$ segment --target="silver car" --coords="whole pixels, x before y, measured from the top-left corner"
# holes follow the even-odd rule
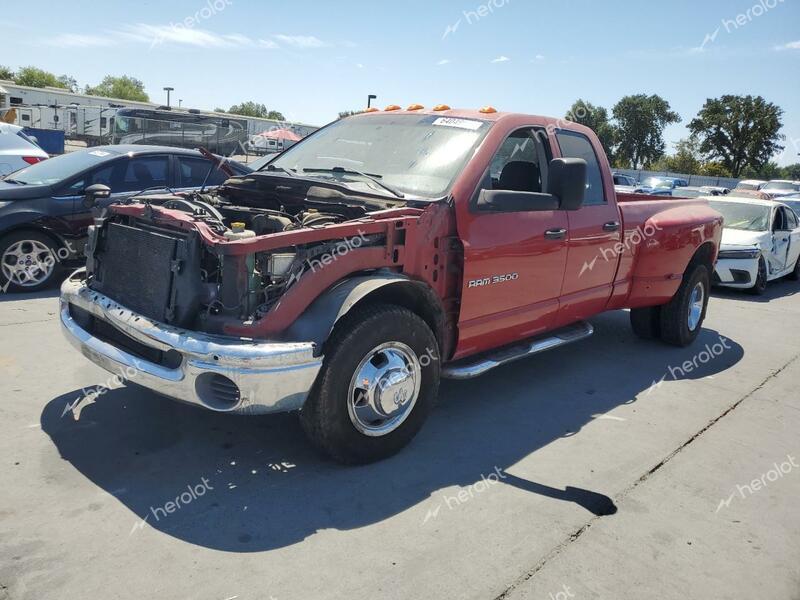
[[[0,123],[0,177],[49,158],[48,154],[39,147],[34,140],[24,133],[22,127],[4,123]]]

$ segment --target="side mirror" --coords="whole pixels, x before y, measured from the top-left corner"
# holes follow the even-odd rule
[[[558,158],[552,160],[549,165],[548,184],[548,192],[559,200],[561,209],[573,211],[582,208],[586,192],[587,164],[585,160],[573,158]]]
[[[85,189],[85,196],[82,202],[85,208],[90,209],[94,207],[98,200],[107,199],[111,196],[111,190],[108,186],[101,184],[93,184]]]
[[[551,211],[559,209],[559,200],[551,194],[505,190],[484,190],[480,192],[477,202],[477,210],[491,212],[522,212]]]

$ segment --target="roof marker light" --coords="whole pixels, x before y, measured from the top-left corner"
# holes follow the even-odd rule
[[[444,111],[449,110],[452,108],[448,105],[444,104],[438,104],[431,110],[436,111]]]
[[[420,110],[424,109],[424,106],[420,104],[412,104],[406,109],[409,111],[413,111]]]
[[[385,107],[384,111],[394,111],[401,110],[401,106],[394,104],[393,104],[386,107]]]
[[[494,107],[490,106],[485,106],[481,108],[480,108],[479,112],[485,114],[490,114],[497,113],[497,111]]]
[[[379,109],[375,107],[369,107],[365,109],[362,111],[366,113],[379,112]]]

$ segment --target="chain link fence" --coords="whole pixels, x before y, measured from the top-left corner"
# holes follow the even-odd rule
[[[614,172],[626,175],[632,177],[641,182],[650,177],[666,177],[682,179],[688,181],[689,186],[701,187],[706,186],[724,187],[730,189],[735,188],[741,179],[734,178],[706,176],[685,174],[667,171],[656,171],[625,169],[614,169]]]

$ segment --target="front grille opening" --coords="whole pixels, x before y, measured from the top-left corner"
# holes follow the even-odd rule
[[[89,312],[73,304],[69,304],[69,313],[78,325],[90,334],[99,339],[146,361],[171,369],[178,369],[182,362],[182,355],[175,350],[164,351],[145,345],[122,332],[107,322],[95,316]]]
[[[203,373],[196,380],[195,387],[199,398],[206,406],[214,410],[221,411],[229,411],[235,409],[239,404],[241,400],[241,393],[237,384],[227,377],[217,373]]]

